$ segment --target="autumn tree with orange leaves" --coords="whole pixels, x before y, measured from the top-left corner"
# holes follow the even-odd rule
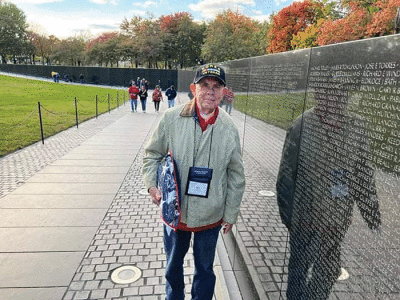
[[[347,10],[347,14],[343,18],[334,20],[332,19],[327,20],[321,27],[318,37],[316,41],[318,45],[324,45],[348,41],[356,40],[369,37],[381,36],[385,35],[392,34],[394,30],[394,19],[397,10],[400,5],[400,0],[380,0],[376,1],[358,0],[352,0],[350,1],[344,1],[342,5],[343,9]]]
[[[268,33],[267,39],[268,41],[268,47],[267,49],[268,53],[273,53],[291,50],[294,49],[292,45],[292,40],[299,32],[303,32],[310,26],[317,24],[318,20],[324,18],[326,14],[323,4],[320,2],[314,2],[308,0],[301,2],[295,2],[279,11],[273,18],[271,27]]]

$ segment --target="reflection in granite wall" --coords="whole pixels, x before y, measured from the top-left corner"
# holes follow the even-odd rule
[[[288,128],[295,118],[297,116],[303,112],[310,54],[310,49],[302,50],[257,57],[227,62],[223,64],[227,72],[227,83],[233,90],[236,94],[234,106],[237,109],[249,115],[282,128]]]
[[[391,36],[229,62],[223,64],[227,70],[228,85],[234,89],[237,99],[236,108],[266,122],[289,130],[283,153],[277,184],[277,196],[282,219],[289,230],[289,245],[286,250],[284,273],[279,274],[284,284],[280,285],[280,299],[400,299],[400,54],[400,36]]]
[[[400,56],[400,36],[394,36],[312,49],[308,81],[306,106],[316,106],[305,113],[302,119],[302,128],[299,149],[298,163],[293,200],[292,230],[290,234],[290,250],[288,295],[308,295],[306,299],[328,299],[332,285],[344,269],[351,275],[346,282],[346,290],[355,297],[373,299],[399,299],[400,285],[400,258],[393,253],[400,253],[399,201],[400,143],[398,136],[400,125]]]

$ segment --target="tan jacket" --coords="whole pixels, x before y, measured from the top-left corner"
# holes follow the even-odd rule
[[[206,131],[202,132],[200,125],[196,123],[194,116],[195,111],[194,100],[186,104],[167,110],[160,121],[152,136],[145,147],[145,157],[143,161],[143,175],[146,187],[157,186],[157,168],[163,157],[171,150],[180,173],[182,194],[181,205],[181,221],[191,227],[198,227],[212,224],[222,219],[227,222],[232,224],[236,223],[245,186],[245,179],[238,131],[231,118],[225,111],[221,110],[214,125],[208,127]],[[193,165],[194,149],[196,149],[195,166],[202,167],[207,167],[210,160],[209,167],[213,169],[213,175],[210,185],[209,198],[204,198],[185,195],[189,168]]]

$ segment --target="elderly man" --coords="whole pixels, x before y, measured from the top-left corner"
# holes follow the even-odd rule
[[[172,229],[164,223],[164,247],[167,259],[166,274],[166,300],[184,300],[184,290],[183,262],[193,234],[193,251],[195,266],[195,270],[191,292],[193,300],[205,300],[212,299],[216,279],[213,270],[213,264],[219,231],[222,227],[225,234],[229,232],[237,219],[244,190],[245,181],[238,130],[226,112],[217,108],[223,97],[225,86],[225,73],[222,67],[211,64],[207,64],[198,68],[195,75],[194,81],[190,88],[194,98],[188,103],[166,111],[151,138],[146,146],[143,171],[144,180],[154,204],[159,205],[161,201],[161,193],[157,186],[157,169],[162,159],[168,152],[172,152],[179,174],[183,193],[180,202],[180,220],[176,228]],[[193,175],[199,169],[206,177],[206,193],[191,186],[198,184]]]

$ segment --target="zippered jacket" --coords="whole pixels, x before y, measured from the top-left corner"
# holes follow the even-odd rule
[[[163,157],[171,150],[177,165],[181,181],[182,196],[181,201],[181,221],[189,227],[199,227],[215,223],[222,219],[227,222],[232,224],[236,223],[245,186],[245,179],[241,151],[239,134],[237,128],[228,114],[221,109],[215,123],[210,125],[203,133],[195,118],[195,110],[194,99],[186,104],[168,109],[162,117],[157,127],[145,147],[145,157],[143,161],[143,176],[146,188],[157,187],[157,169]],[[189,169],[193,166],[213,168],[213,173],[208,198],[185,195]]]

